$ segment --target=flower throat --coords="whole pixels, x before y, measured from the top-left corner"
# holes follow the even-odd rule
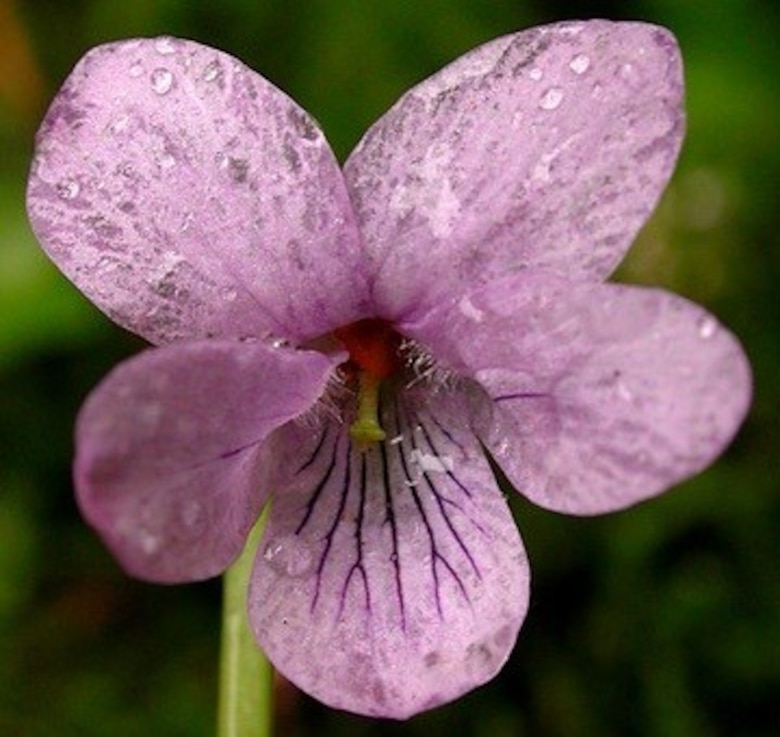
[[[379,319],[364,319],[335,330],[334,335],[344,346],[349,353],[349,359],[343,366],[348,378],[353,379],[357,382],[357,406],[356,417],[349,429],[349,434],[360,450],[366,450],[376,443],[386,439],[386,434],[379,421],[379,394],[382,383],[400,371],[402,367],[402,361],[399,354],[402,338],[386,321]]]

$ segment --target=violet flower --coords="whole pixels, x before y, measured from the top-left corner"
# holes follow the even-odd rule
[[[562,22],[499,38],[473,51],[406,93],[366,134],[341,170],[316,123],[288,97],[233,57],[194,42],[167,38],[124,41],[95,48],[80,61],[53,102],[40,131],[29,186],[29,211],[34,230],[52,259],[78,287],[116,322],[159,346],[121,364],[90,394],[78,419],[75,482],[80,508],[128,573],[155,582],[185,582],[220,575],[238,555],[264,504],[273,501],[249,590],[249,617],[258,642],[281,673],[324,703],[355,712],[401,718],[445,702],[490,679],[507,660],[528,607],[529,566],[518,532],[486,457],[487,451],[519,491],[544,508],[585,516],[622,509],[660,493],[708,465],[730,442],[747,410],[751,384],[748,364],[736,339],[701,308],[662,290],[604,283],[651,212],[670,176],[683,138],[682,73],[677,44],[668,31],[644,23]]]

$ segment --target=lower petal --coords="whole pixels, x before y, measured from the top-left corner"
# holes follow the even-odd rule
[[[265,465],[257,463],[263,442],[271,431],[310,408],[321,395],[333,366],[322,354],[271,348],[259,343],[209,341],[175,344],[143,353],[119,365],[88,397],[77,422],[75,477],[78,501],[83,513],[129,573],[157,582],[178,582],[202,579],[220,574],[239,553],[267,495],[267,487],[259,476]]]
[[[250,616],[258,641],[278,669],[303,690],[334,707],[368,715],[403,718],[452,699],[493,677],[510,654],[527,608],[529,573],[524,549],[510,513],[475,437],[468,431],[466,397],[442,392],[423,408],[408,394],[385,401],[381,419],[390,439],[362,453],[351,446],[346,427],[331,422],[318,431],[292,426],[281,431],[287,479],[275,485],[270,519],[258,556],[250,591]]]

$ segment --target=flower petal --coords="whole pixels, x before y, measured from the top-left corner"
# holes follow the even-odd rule
[[[315,122],[288,97],[233,57],[194,42],[163,38],[114,42],[92,50],[78,63],[53,102],[39,132],[28,192],[28,208],[34,231],[51,257],[82,291],[118,323],[158,344],[181,338],[275,336],[301,341],[365,316],[369,311],[367,284],[359,236],[338,164]]]
[[[737,339],[701,308],[671,293],[638,287],[574,283],[552,277],[527,274],[498,281],[467,296],[454,307],[439,310],[420,323],[403,327],[406,333],[424,343],[444,363],[477,379],[495,401],[493,418],[480,435],[513,484],[534,502],[551,509],[576,514],[594,514],[620,509],[657,494],[706,467],[724,450],[739,428],[751,400],[750,367]]]
[[[322,393],[334,363],[319,353],[273,349],[258,343],[208,341],[181,343],[145,352],[119,365],[89,396],[77,421],[75,475],[78,500],[83,513],[129,573],[156,582],[177,582],[201,579],[220,574],[240,551],[269,491],[261,481],[258,459],[262,444],[272,430],[309,409]]]
[[[391,439],[362,453],[351,447],[345,428],[331,423],[318,433],[285,427],[287,481],[276,483],[270,518],[250,587],[250,618],[259,642],[277,668],[302,689],[331,706],[363,714],[403,718],[452,699],[491,678],[508,658],[527,608],[529,573],[524,550],[510,513],[475,437],[469,432],[464,400],[440,393],[424,409],[409,397],[389,402],[383,412],[383,424]]]
[[[602,279],[612,272],[654,207],[671,174],[683,136],[682,69],[676,41],[666,29],[640,23],[614,23],[600,20],[544,26],[497,39],[472,51],[409,91],[370,129],[348,160],[344,171],[367,244],[380,272],[375,295],[383,315],[393,320],[420,315],[441,298],[527,267],[546,267],[573,279]]]

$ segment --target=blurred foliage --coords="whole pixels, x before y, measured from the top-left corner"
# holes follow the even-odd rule
[[[756,396],[753,414],[733,447],[714,467],[663,498],[611,517],[584,520],[552,516],[516,498],[514,505],[535,571],[531,612],[510,663],[496,680],[456,703],[399,725],[358,718],[325,709],[280,680],[278,691],[278,735],[473,735],[477,737],[624,735],[653,737],[780,734],[780,581],[776,543],[780,536],[777,474],[770,470],[777,456],[780,343],[778,174],[780,170],[780,88],[776,82],[780,9],[770,0],[580,2],[516,0],[313,0],[306,2],[156,0],[116,3],[105,0],[0,0],[0,383],[0,735],[209,735],[214,727],[219,584],[164,588],[127,580],[77,515],[70,488],[71,424],[80,402],[101,375],[140,346],[91,307],[43,257],[26,224],[23,200],[32,136],[47,101],[84,50],[109,39],[164,33],[188,36],[232,52],[285,89],[320,120],[342,158],[369,124],[407,87],[480,42],[528,25],[571,17],[636,18],[664,24],[676,33],[685,52],[690,132],[673,185],[618,277],[666,286],[708,306],[742,337],[755,368]]]

